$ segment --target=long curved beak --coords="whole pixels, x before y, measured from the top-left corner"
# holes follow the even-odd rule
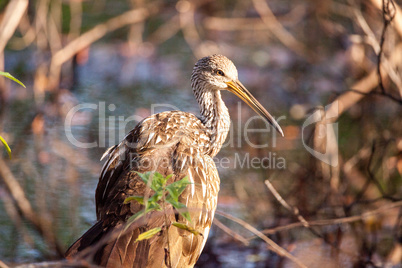
[[[283,136],[284,136],[283,132],[281,128],[277,122],[275,120],[266,110],[251,94],[244,86],[241,82],[237,80],[238,81],[234,81],[226,82],[228,86],[228,90],[236,95],[249,105],[256,113],[265,119]]]

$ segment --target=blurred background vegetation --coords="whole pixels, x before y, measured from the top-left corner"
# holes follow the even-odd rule
[[[0,158],[0,266],[60,259],[69,245],[95,222],[94,194],[101,165],[99,159],[106,148],[119,142],[138,120],[125,124],[124,120],[133,115],[142,118],[171,107],[166,105],[153,110],[151,104],[169,104],[181,110],[199,114],[190,86],[191,69],[198,58],[215,53],[227,55],[238,67],[240,79],[269,112],[279,118],[286,138],[272,138],[273,133],[248,133],[248,138],[255,144],[269,143],[269,148],[254,148],[244,140],[244,123],[255,114],[230,93],[223,96],[232,116],[231,139],[216,158],[229,158],[229,168],[220,168],[221,188],[216,221],[197,267],[294,267],[292,262],[273,253],[267,244],[241,225],[221,215],[223,211],[248,223],[261,231],[309,267],[399,267],[402,260],[402,74],[402,2],[389,0],[277,0],[189,1],[101,0],[93,1],[71,0],[0,0],[0,71],[9,72],[24,83],[27,89],[0,76],[0,134],[12,148],[12,160],[3,149]],[[325,137],[327,121],[303,128],[303,123],[315,111],[324,107],[338,111],[330,123],[338,122],[339,132],[338,139]],[[81,142],[99,141],[95,148],[79,148],[68,140],[64,122],[73,106],[86,103],[97,104],[97,109],[82,109],[73,116],[71,133]],[[240,167],[235,158],[268,158],[273,159],[285,158],[285,168],[278,168],[272,162],[269,168]],[[313,157],[302,142],[322,153],[339,148],[339,153],[330,156],[339,165],[328,165]],[[275,197],[267,185],[275,188],[292,208],[288,210]],[[263,121],[253,120],[250,128],[264,128]],[[106,143],[99,142],[105,134]],[[103,105],[106,113],[98,112]]]

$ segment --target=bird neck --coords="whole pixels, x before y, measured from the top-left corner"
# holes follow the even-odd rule
[[[200,91],[202,92],[197,99],[199,103],[201,112],[201,120],[205,127],[210,130],[210,135],[211,147],[209,155],[213,157],[219,152],[227,136],[230,126],[230,118],[228,110],[221,98],[220,90],[215,90],[213,91]]]

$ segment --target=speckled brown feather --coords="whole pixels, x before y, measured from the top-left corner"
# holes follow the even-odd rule
[[[228,133],[230,122],[228,111],[220,96],[220,81],[215,78],[215,68],[223,69],[232,79],[237,79],[237,72],[232,62],[223,56],[216,55],[198,60],[192,75],[192,84],[195,96],[200,105],[201,115],[200,119],[189,113],[177,111],[165,112],[153,115],[140,122],[125,138],[121,143],[109,149],[105,154],[107,158],[102,170],[96,192],[96,210],[98,223],[73,244],[66,254],[66,258],[72,258],[87,247],[96,245],[100,240],[116,230],[120,231],[129,217],[142,209],[141,205],[135,202],[123,204],[124,199],[132,195],[143,196],[148,193],[146,186],[135,172],[157,171],[164,175],[174,174],[168,182],[177,181],[187,176],[193,184],[188,185],[179,200],[188,207],[192,221],[191,223],[179,215],[172,206],[167,205],[168,227],[174,220],[186,224],[201,232],[203,237],[171,226],[168,233],[170,241],[170,256],[172,260],[172,267],[193,267],[201,253],[209,233],[216,207],[220,181],[215,165],[212,159],[219,151]],[[106,267],[166,267],[167,255],[166,235],[168,228],[160,212],[151,212],[139,228],[131,226],[127,232],[121,233],[115,238],[85,256],[94,263]],[[139,234],[154,227],[161,227],[162,231],[150,239],[138,242],[134,242]]]

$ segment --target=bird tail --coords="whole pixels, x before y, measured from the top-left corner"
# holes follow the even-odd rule
[[[72,244],[66,252],[65,255],[66,259],[73,259],[78,257],[81,258],[85,258],[85,256],[92,253],[88,250],[87,254],[82,254],[85,255],[81,256],[80,252],[86,253],[82,251],[86,249],[87,249],[91,246],[96,245],[106,233],[106,231],[103,227],[103,221],[99,221],[93,226],[76,241]]]
[[[133,223],[129,228],[125,229],[125,223],[118,223],[107,228],[102,220],[98,222],[92,227],[75,242],[70,247],[65,254],[66,259],[71,260],[85,260],[92,264],[98,265],[104,267],[142,267],[153,268],[168,267],[168,263],[171,258],[172,267],[193,267],[198,258],[202,248],[202,239],[192,234],[182,233],[183,230],[175,228],[170,228],[170,253],[166,247],[167,228],[163,228],[160,234],[148,239],[137,241],[139,235],[156,226],[163,226],[162,217],[157,219],[153,222],[153,226],[140,227],[141,223]]]

